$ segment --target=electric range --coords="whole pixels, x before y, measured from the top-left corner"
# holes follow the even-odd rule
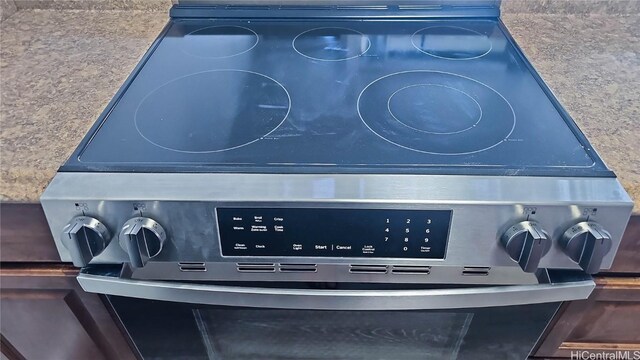
[[[131,280],[487,284],[537,284],[548,270],[577,270],[591,274],[610,267],[633,206],[630,198],[517,46],[500,19],[495,2],[428,2],[364,6],[228,5],[183,2],[173,7],[171,20],[67,162],[60,169],[41,198],[61,258],[89,270],[123,263]]]

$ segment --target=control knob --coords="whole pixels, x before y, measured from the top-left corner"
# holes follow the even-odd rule
[[[136,217],[127,221],[123,226],[119,236],[119,241],[120,245],[129,255],[131,266],[136,267],[142,267],[146,264],[148,260],[158,255],[162,250],[166,237],[166,233],[162,226],[154,220],[146,217]]]
[[[502,236],[501,241],[510,257],[519,264],[523,271],[530,273],[535,272],[538,268],[541,259],[549,250],[551,246],[551,242],[548,235],[540,226],[536,221],[523,221],[510,227]]]
[[[588,221],[584,221],[577,224],[566,230],[562,237],[561,244],[564,248],[564,252],[583,269],[587,274],[596,274],[600,269],[603,259],[610,250],[612,246],[611,236],[602,226],[597,223]]]
[[[110,240],[110,235],[106,226],[98,220],[94,218],[86,216],[79,216],[74,218],[63,228],[62,243],[64,247],[68,250],[71,256],[73,264],[78,267],[84,267],[95,257],[99,255],[107,246]]]

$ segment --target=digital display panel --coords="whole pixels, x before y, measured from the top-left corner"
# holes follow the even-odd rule
[[[416,210],[305,208],[218,208],[217,213],[221,247],[223,256],[256,256],[275,257],[286,256],[309,257],[350,257],[415,258],[444,259],[452,214],[452,210]]]

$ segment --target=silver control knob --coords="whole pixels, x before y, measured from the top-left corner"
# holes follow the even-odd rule
[[[68,250],[71,256],[73,264],[78,267],[85,267],[95,257],[99,255],[107,246],[110,240],[110,235],[106,226],[98,220],[94,218],[85,216],[79,216],[74,218],[63,228],[62,241],[63,246]]]
[[[136,217],[127,221],[123,226],[119,236],[119,241],[120,245],[129,255],[131,265],[134,267],[142,267],[146,264],[148,260],[158,255],[161,251],[166,240],[166,233],[162,226],[154,220],[146,217]]]
[[[538,268],[541,259],[549,250],[551,246],[551,241],[548,235],[540,226],[536,221],[523,221],[512,226],[505,232],[501,238],[502,243],[510,257],[519,264],[523,271],[530,273],[535,272]]]
[[[598,272],[602,264],[603,259],[611,249],[612,245],[611,235],[597,223],[584,221],[577,224],[566,230],[562,237],[561,244],[564,248],[564,252],[574,261],[588,274],[594,274]]]

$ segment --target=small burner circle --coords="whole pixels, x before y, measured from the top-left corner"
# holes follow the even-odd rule
[[[365,54],[371,46],[371,42],[367,36],[360,32],[349,28],[337,27],[320,27],[304,31],[293,38],[292,45],[295,51],[301,55],[314,60],[323,61],[342,61],[356,58]]]
[[[163,149],[185,153],[216,153],[240,148],[261,140],[273,132],[285,122],[291,109],[291,100],[288,92],[284,86],[272,78],[256,72],[229,69],[204,71],[177,78],[160,86],[145,96],[137,107],[134,116],[134,122],[137,132],[148,142]],[[220,84],[225,84],[222,92]]]
[[[451,26],[433,26],[418,30],[412,35],[411,40],[414,47],[421,52],[437,58],[452,60],[468,60],[480,58],[488,54],[492,50],[493,45],[490,39],[485,35],[481,33],[467,28]]]
[[[212,59],[220,59],[227,58],[243,54],[253,49],[259,43],[259,35],[254,31],[245,27],[234,25],[218,25],[201,28],[193,31],[184,36],[184,40],[183,51],[193,56]]]
[[[392,94],[387,102],[387,108],[392,117],[402,124],[414,130],[426,133],[443,135],[460,133],[472,129],[482,120],[482,109],[479,103],[472,97],[463,91],[445,85],[435,84],[415,84],[403,87]],[[447,113],[450,108],[455,108],[459,111],[452,113]],[[444,118],[448,120],[445,122],[440,120]]]
[[[515,129],[516,123],[516,116],[512,106],[504,96],[491,87],[479,81],[462,75],[432,70],[412,70],[385,75],[369,83],[361,92],[357,101],[357,112],[363,124],[376,136],[398,147],[420,153],[438,155],[469,155],[489,150],[501,144],[509,138]]]

